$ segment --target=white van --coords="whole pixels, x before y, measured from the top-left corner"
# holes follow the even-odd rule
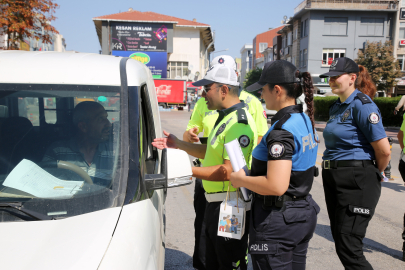
[[[191,166],[187,153],[179,150],[158,150],[151,145],[154,138],[163,136],[152,74],[146,66],[132,59],[94,54],[42,52],[4,51],[0,55],[0,255],[1,269],[163,269],[165,252],[165,201],[167,188],[191,183]],[[81,111],[73,108],[82,102]]]

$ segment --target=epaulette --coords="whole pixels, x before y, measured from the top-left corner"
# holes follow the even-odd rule
[[[238,119],[238,123],[242,123],[248,125],[248,121],[246,113],[244,109],[243,108],[239,108],[238,110],[237,108]]]
[[[372,102],[367,95],[361,92],[357,94],[357,96],[361,101],[363,105],[368,103],[372,103]]]

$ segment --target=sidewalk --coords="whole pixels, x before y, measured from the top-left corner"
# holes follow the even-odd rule
[[[387,137],[391,137],[393,139],[393,143],[398,143],[397,135],[399,130],[399,127],[384,127],[387,135]],[[325,130],[326,122],[316,121],[315,123],[315,127],[317,131],[323,132],[324,128]]]

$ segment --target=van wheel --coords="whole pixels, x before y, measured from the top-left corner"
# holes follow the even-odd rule
[[[167,104],[165,103],[161,104],[161,105],[165,110],[167,108]]]

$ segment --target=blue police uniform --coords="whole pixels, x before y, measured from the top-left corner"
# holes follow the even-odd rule
[[[386,134],[382,124],[380,111],[373,101],[365,94],[356,89],[343,103],[338,99],[330,108],[330,118],[323,133],[326,147],[323,157],[322,174],[326,203],[331,226],[332,235],[335,241],[336,251],[345,269],[373,269],[364,256],[362,249],[363,245],[362,241],[365,235],[368,224],[373,215],[381,193],[381,176],[375,164],[375,153],[370,143],[385,138]]]
[[[316,169],[315,165],[318,146],[313,131],[311,121],[302,109],[302,105],[296,105],[283,108],[272,119],[272,125],[259,144],[254,150],[251,171],[251,176],[258,176],[267,175],[267,162],[271,160],[292,160],[292,168],[289,186],[284,196],[264,196],[254,193],[249,234],[249,251],[252,257],[254,269],[291,269],[291,264],[293,269],[305,269],[306,255],[309,241],[312,237],[316,226],[317,218],[320,209],[309,193],[311,189]]]

